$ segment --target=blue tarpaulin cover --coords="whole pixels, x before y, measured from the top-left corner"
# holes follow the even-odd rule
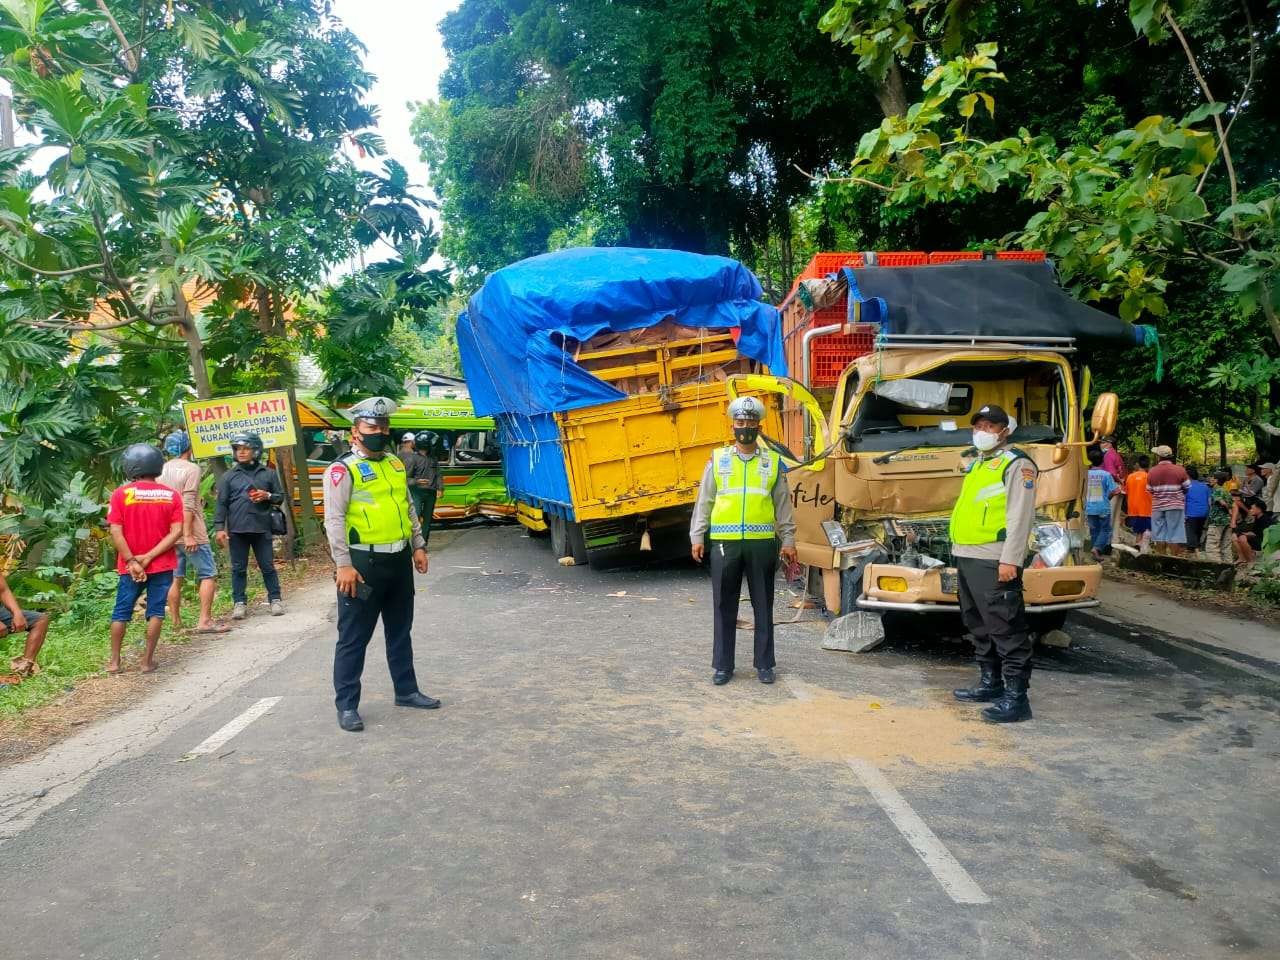
[[[778,310],[760,301],[763,291],[757,278],[742,264],[727,258],[667,250],[624,248],[575,248],[524,260],[493,273],[458,318],[456,338],[475,413],[496,416],[504,455],[504,474],[510,494],[570,520],[575,516],[555,413],[623,399],[626,395],[573,361],[574,341],[583,342],[605,331],[620,332],[653,326],[669,318],[682,327],[740,328],[739,351],[779,375],[787,374]]]
[[[740,328],[739,350],[743,355],[766,365],[775,375],[787,374],[778,310],[760,300],[762,288],[756,277],[736,260],[669,250],[626,248],[574,248],[527,259],[492,273],[458,319],[456,339],[475,411],[482,416],[509,413],[528,416],[580,408],[625,398],[625,394],[573,362],[571,349],[560,346],[566,339],[581,342],[605,331],[619,332],[652,326],[670,318],[683,327]]]

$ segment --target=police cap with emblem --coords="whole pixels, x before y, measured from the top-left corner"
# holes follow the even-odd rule
[[[361,420],[381,426],[389,426],[390,417],[398,408],[396,402],[388,398],[379,396],[365,399],[351,407],[347,413],[353,424]]]
[[[971,418],[971,424],[975,424],[980,420],[985,420],[1002,427],[1009,426],[1011,418],[1000,406],[993,404],[987,404],[976,411]]]

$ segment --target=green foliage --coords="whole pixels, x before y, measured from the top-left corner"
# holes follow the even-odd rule
[[[816,28],[823,5],[813,0],[751,0],[744,2],[670,0],[621,8],[607,0],[562,4],[542,0],[514,5],[496,0],[465,0],[441,25],[450,65],[441,83],[441,100],[421,106],[413,130],[442,203],[442,254],[460,270],[464,288],[498,267],[555,246],[582,243],[677,247],[697,251],[750,253],[776,233],[790,232],[791,202],[808,196],[813,186],[803,170],[823,169],[859,129],[858,103],[871,86],[834,56]]]
[[[29,553],[38,546],[40,562],[47,565],[76,566],[78,546],[88,541],[99,526],[98,522],[107,508],[93,496],[87,479],[83,473],[76,473],[67,486],[45,507],[29,503],[23,504],[21,514],[0,514],[0,536],[15,536],[26,544]]]

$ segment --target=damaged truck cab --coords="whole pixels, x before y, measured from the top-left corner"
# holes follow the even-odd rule
[[[1083,494],[1085,478],[1082,391],[1087,388],[1087,372],[1072,369],[1070,341],[1032,345],[984,343],[975,338],[956,347],[896,341],[848,366],[836,390],[831,435],[837,437],[836,450],[823,470],[832,493],[829,518],[810,508],[800,537],[812,562],[820,557],[828,603],[842,614],[856,609],[905,614],[958,613],[957,586],[948,528],[965,472],[978,456],[970,441],[969,417],[985,404],[998,404],[1017,420],[1010,442],[1034,461],[1038,469],[1035,518],[1024,567],[1024,594],[1036,632],[1059,628],[1066,610],[1094,605],[1102,568],[1084,550]],[[1113,426],[1114,400],[1110,396],[1098,404],[1101,431]],[[797,500],[805,499],[810,482],[820,483],[821,475],[796,480]],[[885,617],[886,635],[903,621]]]
[[[978,456],[971,440],[971,417],[986,404],[999,405],[1016,420],[1010,442],[1038,467],[1034,520],[1023,567],[1024,596],[1034,633],[1060,629],[1068,610],[1095,606],[1102,570],[1085,548],[1084,494],[1087,469],[1084,447],[1114,429],[1118,410],[1114,393],[1093,397],[1081,346],[1148,343],[1154,336],[1074,300],[1058,287],[1045,262],[956,263],[952,253],[938,265],[918,260],[894,269],[862,266],[867,255],[851,268],[821,277],[782,307],[787,344],[804,344],[794,365],[824,412],[820,416],[795,403],[784,405],[785,445],[796,452],[789,477],[798,527],[796,548],[829,612],[879,614],[886,636],[923,631],[953,632],[955,625],[928,618],[959,613],[958,587],[949,532],[950,518],[966,473]],[[833,367],[823,340],[869,343],[862,355],[849,358],[827,383],[811,383],[811,374]],[[1085,429],[1084,412],[1092,403],[1092,419]],[[822,323],[836,311],[843,323]]]

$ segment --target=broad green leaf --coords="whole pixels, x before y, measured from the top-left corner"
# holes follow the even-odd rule
[[[974,93],[970,93],[961,98],[958,107],[958,111],[961,116],[968,118],[972,117],[978,99],[978,95]]]

